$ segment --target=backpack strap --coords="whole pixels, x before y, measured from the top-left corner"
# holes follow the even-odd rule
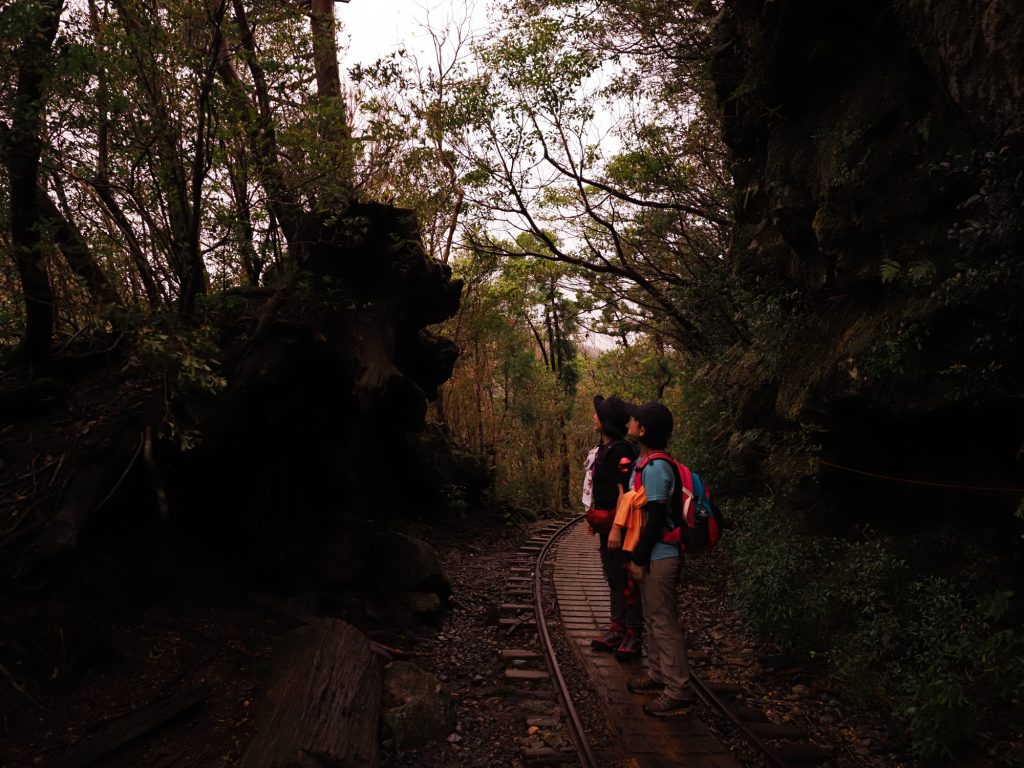
[[[680,477],[682,488],[691,498],[694,494],[694,488],[693,477],[689,468],[677,461],[667,453],[663,451],[655,451],[650,453],[644,458],[638,461],[636,465],[636,476],[634,480],[634,488],[637,489],[641,486],[640,478],[642,470],[651,462],[657,459],[661,459],[667,461],[676,468]]]
[[[663,451],[655,451],[648,454],[647,456],[637,460],[634,468],[635,472],[634,477],[633,490],[638,490],[642,485],[642,471],[650,462],[656,459],[663,459],[672,463],[673,461],[669,455]]]
[[[694,489],[693,475],[689,468],[679,462],[665,451],[653,451],[637,462],[633,486],[636,491],[642,486],[642,470],[650,463],[655,460],[660,459],[668,462],[674,474],[678,480],[678,487],[674,490],[672,498],[669,502],[673,516],[678,513],[681,518],[677,522],[692,526]],[[671,534],[664,540],[678,543],[678,529]]]

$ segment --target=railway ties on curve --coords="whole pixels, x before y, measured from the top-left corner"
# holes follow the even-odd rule
[[[645,668],[645,660],[622,665],[612,654],[592,653],[589,642],[607,618],[608,595],[595,542],[580,517],[570,521],[549,521],[538,527],[511,560],[505,602],[500,605],[500,624],[509,643],[500,653],[507,679],[522,699],[525,715],[522,757],[524,762],[574,764],[590,768],[602,765],[593,750],[558,661],[552,636],[560,632],[602,703],[607,721],[619,741],[630,765],[639,768],[742,768],[731,751],[702,721],[713,715],[723,718],[762,754],[761,762],[776,768],[811,768],[828,760],[831,752],[809,742],[803,730],[788,724],[771,723],[761,710],[749,705],[749,696],[740,704],[735,698],[744,692],[740,686],[706,680],[691,673],[693,688],[700,702],[683,717],[649,718],[641,712],[642,699],[624,688],[627,676]],[[557,610],[543,601],[545,591],[557,599]]]

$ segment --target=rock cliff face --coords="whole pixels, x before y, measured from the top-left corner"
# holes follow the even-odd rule
[[[738,432],[734,453],[776,477],[818,478],[831,500],[888,515],[896,507],[935,517],[936,510],[960,507],[969,496],[850,473],[854,469],[904,478],[973,485],[1021,487],[1024,438],[1024,229],[1024,14],[1009,0],[866,0],[854,4],[829,0],[728,0],[719,23],[713,70],[737,192],[732,256],[737,281],[757,297],[754,345],[739,350],[713,374],[734,391]],[[1010,524],[1021,494],[990,493],[983,502],[995,530]],[[789,451],[758,445],[768,433],[788,436]]]

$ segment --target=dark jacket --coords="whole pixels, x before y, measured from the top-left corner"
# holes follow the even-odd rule
[[[617,439],[599,447],[595,460],[593,475],[593,508],[615,511],[620,488],[625,491],[633,465],[638,455],[638,450],[632,443],[623,439]]]

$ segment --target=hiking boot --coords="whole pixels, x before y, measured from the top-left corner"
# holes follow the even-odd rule
[[[602,630],[602,634],[591,641],[591,647],[596,650],[612,652],[616,651],[623,641],[626,636],[626,630],[620,625],[613,623]]]
[[[642,649],[642,635],[639,631],[632,629],[627,629],[622,641],[616,650],[616,658],[620,661],[630,661],[640,656]]]
[[[659,693],[663,691],[665,687],[664,683],[654,679],[649,673],[645,672],[631,678],[627,683],[627,688],[630,692],[640,694],[648,694]]]
[[[668,717],[686,715],[685,709],[689,701],[671,698],[666,693],[662,693],[642,706],[645,714],[654,717]]]

